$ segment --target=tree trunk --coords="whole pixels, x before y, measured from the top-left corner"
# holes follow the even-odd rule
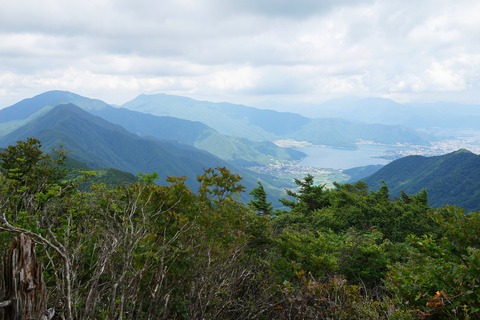
[[[4,265],[4,298],[0,305],[4,305],[4,314],[3,319],[8,320],[39,320],[50,319],[53,315],[52,311],[48,312],[45,308],[46,302],[45,286],[42,275],[41,268],[36,258],[34,242],[28,237],[21,233],[13,243],[5,258]]]

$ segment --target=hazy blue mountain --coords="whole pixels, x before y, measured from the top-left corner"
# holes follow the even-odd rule
[[[399,196],[401,189],[408,194],[414,194],[424,189],[428,192],[429,205],[436,207],[440,207],[446,205],[456,205],[471,211],[476,211],[480,210],[480,156],[463,149],[452,153],[440,156],[429,157],[417,156],[408,156],[389,163],[372,175],[362,180],[366,182],[373,190],[377,190],[383,182],[389,187],[391,196]]]
[[[162,94],[142,95],[123,105],[123,107],[130,109],[158,115],[166,115],[194,121],[200,121],[208,125],[221,133],[236,136],[257,140],[270,140],[288,138],[307,141],[318,144],[324,144],[339,147],[354,147],[358,139],[369,140],[381,143],[400,143],[423,144],[428,143],[425,138],[413,130],[403,126],[369,125],[358,123],[359,120],[353,121],[332,118],[312,119],[304,117],[298,114],[259,109],[226,103],[215,103],[195,100],[187,98]]]
[[[130,131],[143,136],[151,136],[159,139],[176,141],[188,144],[209,152],[225,160],[231,161],[240,165],[256,165],[270,163],[272,158],[282,160],[296,160],[306,156],[302,153],[291,149],[280,148],[269,142],[256,142],[223,135],[199,121],[191,121],[167,116],[161,117],[134,111],[123,108],[115,108],[100,100],[92,99],[65,91],[49,91],[28,99],[23,100],[10,107],[0,110],[0,137],[22,126],[49,111],[53,107],[60,104],[72,103],[93,114],[101,117],[113,123],[118,124]]]
[[[384,144],[397,143],[422,144],[427,143],[425,138],[407,127],[372,124],[368,125],[353,121],[332,118],[312,119],[293,113],[279,112],[226,103],[215,103],[162,94],[142,95],[122,106],[125,108],[115,108],[99,100],[91,99],[69,92],[61,91],[49,91],[32,98],[26,99],[10,107],[0,110],[0,135],[4,135],[34,119],[54,106],[64,103],[73,103],[90,112],[125,127],[131,131],[143,135],[149,135],[162,139],[169,139],[184,142],[213,153],[222,158],[245,164],[264,163],[272,158],[283,159],[299,159],[302,155],[291,150],[284,150],[269,143],[274,140],[288,138],[339,147],[354,147],[357,140],[370,140]],[[253,143],[244,139],[255,140],[263,143]],[[269,150],[270,153],[262,154],[262,150]],[[161,116],[162,120],[152,117]],[[149,117],[144,114],[149,113]]]
[[[74,93],[65,91],[55,90],[46,92],[30,98],[27,98],[11,106],[1,109],[0,110],[0,123],[16,120],[21,120],[27,118],[44,107],[49,106],[54,107],[58,105],[72,103],[86,110],[101,108],[109,105],[100,100],[86,98]]]
[[[66,91],[54,90],[39,94],[33,97],[24,99],[11,106],[1,109],[0,110],[0,136],[4,135],[15,130],[23,126],[30,121],[34,120],[38,117],[42,116],[54,107],[58,105],[71,103],[76,105],[85,110],[91,110],[100,109],[104,107],[108,107],[108,104],[100,100],[86,98],[77,94]]]
[[[32,114],[27,116],[26,118],[7,121],[5,122],[0,122],[0,136],[6,135],[7,134],[23,126],[29,122],[34,120],[37,118],[42,116],[51,110],[53,107],[47,105],[40,109],[36,111]],[[2,111],[4,109],[0,110],[0,119],[2,119]]]
[[[433,103],[408,103],[402,104],[389,99],[379,98],[341,98],[331,100],[315,106],[311,106],[302,108],[302,113],[311,117],[336,117],[346,119],[352,121],[360,121],[366,123],[378,123],[394,125],[402,125],[414,128],[429,128],[433,127],[450,128],[469,128],[480,129],[480,105],[471,105],[441,102]]]
[[[364,124],[336,118],[324,118],[320,119],[312,119],[309,124],[304,126],[299,130],[288,136],[298,140],[305,140],[317,144],[322,144],[332,146],[353,148],[359,140],[368,140],[383,144],[390,144],[401,143],[421,145],[429,145],[428,140],[418,133],[408,127],[396,125],[370,124]]]
[[[285,113],[269,110],[265,110],[239,105],[228,103],[215,103],[204,101],[199,101],[184,97],[161,94],[156,94],[148,95],[142,94],[133,100],[124,104],[122,107],[129,109],[162,116],[170,116],[204,123],[222,133],[228,135],[241,137],[261,141],[275,139],[277,136],[287,134],[297,130],[310,121],[309,119],[300,115],[292,113]]]
[[[166,116],[160,117],[130,110],[123,108],[116,108],[108,106],[98,110],[90,110],[89,112],[102,118],[110,122],[120,125],[126,129],[141,136],[150,136],[166,140],[171,140],[192,145],[198,140],[201,140],[202,138],[216,133],[215,130],[200,122],[196,121],[192,121]]]
[[[408,117],[408,114],[402,112],[405,106],[392,100],[380,98],[360,98],[348,97],[346,98],[339,98],[330,100],[315,106],[310,106],[307,108],[302,108],[303,113],[311,117],[336,117],[356,121],[360,121],[368,123],[376,123],[399,124],[405,121],[400,121],[397,117],[399,113],[403,117]]]
[[[222,134],[202,123],[198,121],[193,121],[185,120],[168,116],[157,116],[121,108],[106,107],[98,110],[91,110],[90,112],[103,118],[113,123],[119,124],[128,130],[143,136],[151,136],[160,139],[173,140],[188,144],[200,149],[207,151],[221,158],[242,166],[259,165],[271,163],[272,159],[285,160],[298,160],[306,156],[304,153],[290,148],[281,148],[268,141],[253,141],[243,138],[228,136]]]

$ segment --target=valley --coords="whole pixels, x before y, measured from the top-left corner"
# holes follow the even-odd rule
[[[291,187],[294,187],[293,179],[301,179],[308,175],[312,175],[316,185],[324,185],[329,188],[333,187],[333,182],[344,183],[349,182],[350,176],[342,172],[342,170],[329,168],[324,168],[312,166],[306,166],[297,161],[280,161],[276,163],[263,166],[258,166],[248,167],[249,170],[269,176],[280,184]]]

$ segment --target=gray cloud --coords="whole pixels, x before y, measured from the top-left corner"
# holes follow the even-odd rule
[[[287,0],[265,0],[261,1],[251,0],[238,1],[232,0],[228,1],[216,0],[216,4],[221,7],[228,8],[230,12],[238,12],[272,17],[283,17],[296,19],[300,19],[311,16],[324,14],[335,8],[350,6],[356,6],[365,3],[373,2],[368,0],[299,0],[295,1]]]

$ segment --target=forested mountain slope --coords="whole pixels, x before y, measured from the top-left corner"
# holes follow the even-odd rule
[[[272,162],[272,158],[279,160],[298,160],[306,156],[305,154],[291,148],[281,148],[269,141],[254,141],[244,138],[224,135],[199,121],[191,121],[168,116],[156,116],[149,114],[130,110],[123,108],[106,107],[99,110],[90,110],[91,113],[99,116],[109,121],[120,125],[130,131],[138,134],[142,136],[149,136],[161,139],[177,141],[191,145],[199,149],[207,151],[223,159],[241,166],[262,165],[267,164]]]
[[[206,168],[229,165],[226,162],[208,153],[184,144],[180,144],[172,141],[164,141],[143,138],[129,132],[120,126],[108,122],[85,111],[74,105],[70,104],[55,107],[45,115],[0,138],[0,146],[5,147],[28,137],[35,137],[41,141],[45,150],[62,147],[68,151],[68,156],[85,163],[91,168],[115,168],[136,174],[140,172],[145,173],[157,172],[163,181],[167,176],[188,176],[191,183],[199,173]]]
[[[408,156],[391,162],[375,173],[367,178],[363,179],[372,189],[377,190],[384,182],[388,187],[392,196],[399,196],[402,190],[408,194],[417,193],[424,188],[428,193],[429,205],[436,207],[440,207],[446,205],[456,205],[471,211],[480,210],[480,156],[473,153],[467,150],[462,149],[452,153],[440,156],[429,157],[417,156]]]

